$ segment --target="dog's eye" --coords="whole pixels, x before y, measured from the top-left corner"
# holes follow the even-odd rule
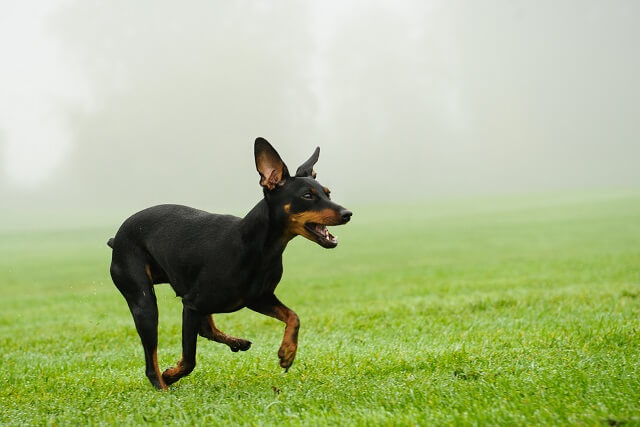
[[[313,198],[313,196],[311,192],[307,192],[302,195],[302,198],[309,200]]]

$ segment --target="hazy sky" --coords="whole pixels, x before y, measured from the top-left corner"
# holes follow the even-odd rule
[[[465,194],[595,188],[627,188],[640,186],[640,55],[638,50],[640,1],[365,1],[193,2],[59,0],[20,2],[0,1],[0,197],[16,210],[29,206],[94,209],[116,208],[126,212],[157,202],[190,203],[209,209],[252,205],[261,195],[251,154],[255,136],[268,138],[293,170],[320,144],[319,178],[341,200],[418,199]]]

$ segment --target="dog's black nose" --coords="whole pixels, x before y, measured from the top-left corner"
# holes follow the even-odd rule
[[[349,221],[352,215],[352,212],[348,210],[345,210],[341,212],[341,217],[343,222],[345,223]]]

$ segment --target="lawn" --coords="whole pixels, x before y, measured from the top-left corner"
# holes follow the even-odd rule
[[[2,362],[0,381],[0,424],[168,423],[185,424],[309,424],[316,425],[427,424],[640,424],[640,192],[540,195],[363,207],[353,206],[354,218],[348,226],[332,229],[341,239],[337,249],[328,251],[298,237],[285,252],[285,274],[276,294],[301,317],[300,346],[296,361],[288,373],[283,373],[276,355],[284,328],[282,323],[247,310],[215,316],[219,329],[254,342],[249,352],[233,353],[225,346],[199,338],[197,369],[165,392],[154,391],[144,374],[142,349],[126,305],[108,277],[110,252],[105,243],[119,225],[116,220],[109,228],[0,233],[0,343]],[[160,312],[159,359],[162,370],[180,357],[180,303],[167,284],[157,287]]]

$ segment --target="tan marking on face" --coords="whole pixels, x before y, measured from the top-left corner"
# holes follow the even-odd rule
[[[285,240],[289,240],[297,235],[301,235],[312,241],[316,241],[316,237],[305,228],[305,224],[310,222],[328,226],[341,224],[341,219],[338,213],[332,209],[327,208],[320,211],[306,211],[293,214],[289,214],[287,226],[285,230]],[[286,206],[285,207],[285,211],[289,213]]]
[[[331,192],[327,187],[323,187],[323,189],[326,195],[329,196]]]

